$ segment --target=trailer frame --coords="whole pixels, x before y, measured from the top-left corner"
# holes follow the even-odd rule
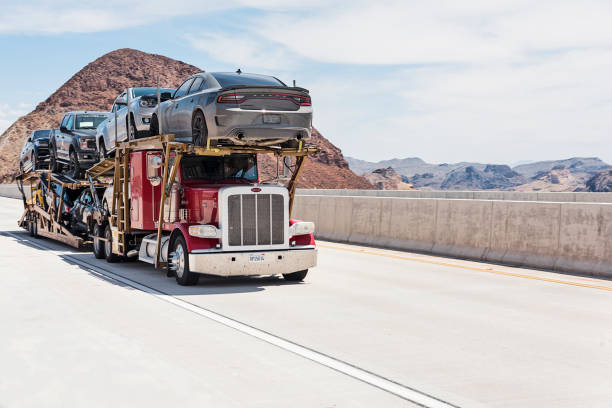
[[[85,239],[73,233],[62,224],[64,214],[62,210],[64,193],[65,189],[77,190],[89,187],[92,191],[93,196],[97,197],[94,191],[96,187],[104,187],[108,185],[101,182],[75,180],[67,176],[54,174],[48,170],[38,170],[19,175],[16,179],[24,204],[24,211],[18,222],[19,227],[29,230],[33,236],[42,236],[59,241],[76,248],[81,248],[92,243],[89,239]],[[47,190],[51,195],[50,205],[46,205],[40,185],[45,180],[47,184]],[[51,182],[60,186],[60,193],[55,192],[51,187]],[[29,186],[30,197],[26,197],[25,186]],[[56,206],[56,199],[60,200]]]

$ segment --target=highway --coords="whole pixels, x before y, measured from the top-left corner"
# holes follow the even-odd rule
[[[205,278],[196,287],[182,287],[152,266],[137,262],[110,264],[89,254],[49,240],[32,238],[15,224],[23,208],[20,200],[0,198],[0,277],[0,328],[0,407],[133,406],[286,407],[610,407],[612,399],[612,281],[593,278],[329,242],[319,241],[319,265],[310,272],[304,283],[294,284],[277,277],[221,279]]]

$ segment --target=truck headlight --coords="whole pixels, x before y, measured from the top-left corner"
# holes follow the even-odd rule
[[[308,234],[314,233],[315,229],[315,226],[313,222],[297,222],[290,226],[289,231],[289,236],[307,235]]]
[[[193,225],[188,228],[189,235],[202,238],[221,238],[221,232],[218,228],[213,225]]]

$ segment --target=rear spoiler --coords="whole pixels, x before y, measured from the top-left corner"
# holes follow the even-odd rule
[[[284,90],[289,90],[298,91],[306,93],[309,93],[309,90],[304,88],[298,87],[277,86],[271,85],[235,85],[221,88],[218,92],[223,92],[233,90],[249,88],[259,88],[263,89],[276,88]]]

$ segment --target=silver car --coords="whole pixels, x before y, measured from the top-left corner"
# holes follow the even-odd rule
[[[157,111],[152,114],[150,131],[152,135],[163,133],[175,134],[176,140],[205,146],[210,138],[211,144],[267,145],[282,144],[288,146],[295,146],[299,140],[306,140],[311,137],[312,127],[312,106],[308,90],[296,87],[289,87],[275,77],[253,74],[237,73],[225,72],[199,73],[191,76],[176,90],[169,100],[161,103],[161,122],[157,116]]]
[[[149,135],[149,129],[151,117],[157,106],[157,88],[129,88],[119,95],[116,99],[106,120],[99,125],[96,131],[96,141],[98,149],[102,157],[115,149],[115,141],[120,142]],[[161,91],[165,97],[175,91],[175,89],[167,88],[162,88]],[[129,92],[130,99],[130,118],[128,119],[127,97]],[[130,126],[127,125],[129,121]]]

